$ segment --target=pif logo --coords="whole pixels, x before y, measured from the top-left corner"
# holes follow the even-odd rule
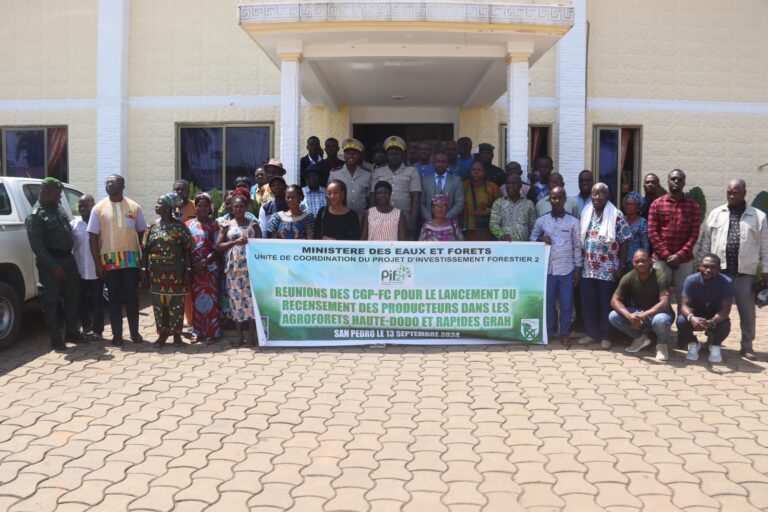
[[[380,282],[382,285],[393,286],[408,286],[413,284],[413,265],[380,265]]]

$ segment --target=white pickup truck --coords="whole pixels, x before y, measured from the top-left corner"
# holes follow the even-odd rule
[[[34,255],[29,243],[25,227],[25,221],[38,197],[41,187],[41,179],[0,177],[0,350],[8,347],[17,339],[21,326],[22,314],[22,305],[31,301],[36,297],[38,276]],[[62,196],[61,204],[70,218],[77,212],[77,203],[83,192],[65,184]]]

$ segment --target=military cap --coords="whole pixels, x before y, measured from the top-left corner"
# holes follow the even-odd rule
[[[364,150],[364,146],[361,142],[356,139],[352,138],[346,138],[342,143],[341,147],[342,151],[350,150],[355,150],[362,153]]]
[[[495,147],[492,144],[488,143],[483,143],[479,144],[478,149],[480,151],[486,150],[487,151],[494,151]]]
[[[392,149],[399,149],[405,152],[406,148],[406,142],[401,138],[397,136],[389,136],[384,142],[384,147],[385,151]]]
[[[55,178],[51,177],[47,177],[41,181],[44,186],[53,186],[59,188],[63,188],[63,185],[61,181]]]

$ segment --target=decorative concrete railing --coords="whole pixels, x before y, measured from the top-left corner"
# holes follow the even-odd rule
[[[574,8],[569,5],[548,5],[507,2],[480,3],[468,1],[419,2],[357,1],[341,1],[310,3],[303,2],[277,2],[273,1],[239,6],[239,24],[255,23],[338,22],[445,22],[499,24],[519,24],[572,26],[574,22]]]

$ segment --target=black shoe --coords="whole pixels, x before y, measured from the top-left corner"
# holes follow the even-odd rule
[[[173,345],[176,346],[183,346],[184,344],[181,338],[181,335],[179,334],[174,334],[173,337]]]
[[[158,349],[161,349],[166,343],[168,335],[161,335],[156,341],[154,344]]]
[[[143,337],[139,334],[134,334],[136,335],[131,335],[131,339],[132,343],[143,343],[144,341]]]
[[[124,339],[123,341],[122,337],[113,337],[111,343],[114,346],[123,346],[124,344]]]
[[[59,340],[57,341],[53,341],[51,342],[51,346],[52,350],[59,352],[60,351],[66,351],[68,347],[67,346],[63,341]]]
[[[751,361],[755,361],[759,360],[757,355],[751,347],[747,348],[741,348],[740,353],[741,357]]]
[[[89,341],[89,339],[78,333],[79,334],[71,335],[67,335],[66,338],[66,342],[74,343],[75,344],[87,344]]]

